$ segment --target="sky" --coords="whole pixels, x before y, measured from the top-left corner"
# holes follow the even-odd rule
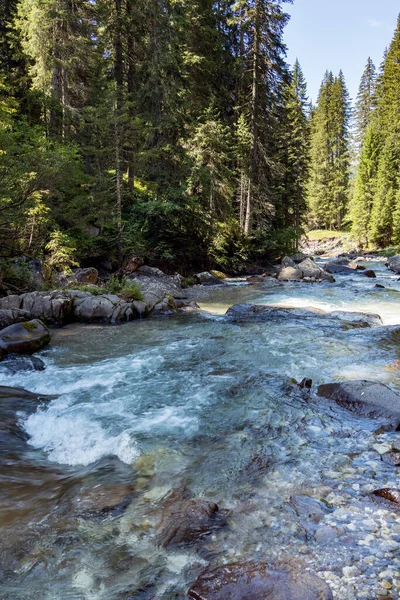
[[[324,73],[327,69],[337,75],[342,68],[352,100],[356,97],[361,76],[370,55],[377,68],[380,66],[385,48],[391,42],[400,10],[400,0],[294,0],[294,5],[284,4],[285,11],[292,16],[286,28],[285,42],[288,47],[287,61],[291,64],[298,58],[308,84],[308,92],[311,100],[315,103]]]

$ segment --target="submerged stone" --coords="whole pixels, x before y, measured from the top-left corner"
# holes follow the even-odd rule
[[[318,396],[332,400],[345,408],[354,414],[364,417],[375,419],[383,419],[392,428],[396,429],[400,423],[400,395],[385,385],[380,383],[367,381],[348,381],[350,382],[332,383],[319,386],[317,391]]]
[[[285,566],[272,568],[267,563],[255,562],[235,563],[209,569],[202,573],[188,592],[188,597],[197,600],[329,600],[333,600],[332,592],[327,584],[315,574],[299,570],[294,570]]]
[[[174,546],[182,544],[194,542],[205,537],[225,524],[225,511],[220,511],[218,505],[213,502],[206,501],[202,499],[194,499],[188,498],[186,493],[177,491],[173,493],[168,497],[166,505],[164,506],[163,515],[157,534],[158,542],[165,547]]]
[[[372,495],[392,503],[396,505],[400,508],[400,490],[398,489],[392,489],[387,488],[378,490],[372,492]]]
[[[11,374],[15,374],[19,372],[30,371],[42,371],[46,369],[45,364],[42,360],[37,357],[31,356],[14,354],[10,354],[5,357],[0,363],[0,370],[5,371]]]

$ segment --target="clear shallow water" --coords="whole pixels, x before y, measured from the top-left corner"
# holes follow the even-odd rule
[[[387,578],[392,587],[400,576],[400,517],[369,500],[367,493],[380,487],[399,487],[398,471],[382,462],[374,446],[400,443],[399,433],[375,434],[376,424],[299,392],[292,382],[310,376],[315,385],[335,380],[370,378],[400,389],[399,346],[396,336],[386,335],[381,328],[345,331],[310,321],[234,324],[222,315],[230,305],[244,302],[378,313],[386,326],[400,324],[400,304],[397,292],[374,288],[377,282],[400,292],[400,283],[382,264],[372,263],[379,276],[378,281],[358,275],[337,278],[337,284],[278,284],[273,281],[254,286],[235,285],[201,290],[203,314],[137,322],[114,328],[70,326],[55,333],[52,347],[41,354],[47,364],[47,371],[10,377],[0,374],[0,385],[18,385],[41,393],[56,394],[58,398],[30,415],[20,414],[20,421],[29,436],[29,447],[2,466],[1,527],[0,556],[4,559],[2,600],[35,598],[54,599],[185,598],[187,588],[206,564],[227,560],[282,557],[318,571],[331,585],[337,598],[376,598]],[[211,500],[230,511],[228,526],[198,546],[167,551],[158,547],[154,536],[167,492],[185,486],[194,496]],[[74,508],[77,496],[92,486],[132,484],[135,491],[131,505],[118,518],[103,522],[82,519]],[[292,497],[304,495],[323,500],[329,509],[317,525],[293,508]],[[358,572],[342,571],[356,563]]]

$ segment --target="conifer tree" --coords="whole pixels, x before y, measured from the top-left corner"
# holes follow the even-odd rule
[[[280,210],[282,222],[280,227],[293,227],[297,233],[298,238],[301,234],[301,227],[307,211],[307,185],[309,177],[310,151],[309,106],[307,94],[307,86],[298,60],[296,60],[290,79],[285,91],[285,107],[282,128],[282,162],[283,166],[282,193],[280,204]]]
[[[349,136],[350,102],[344,78],[342,71],[335,79],[331,72],[327,72],[322,83],[316,108],[313,112],[311,127],[312,136],[311,149],[311,175],[309,191],[309,198],[313,221],[316,226],[332,229],[340,229],[346,212],[348,201],[349,167]]]
[[[377,75],[375,66],[371,58],[369,57],[361,79],[356,102],[355,116],[356,128],[356,134],[355,138],[358,149],[361,149],[364,137],[372,119],[374,110],[376,106],[376,96],[375,91],[377,79]]]

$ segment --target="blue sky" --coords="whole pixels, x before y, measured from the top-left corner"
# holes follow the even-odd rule
[[[315,102],[324,72],[328,69],[337,74],[341,68],[344,73],[351,97],[356,98],[360,79],[369,55],[377,66],[380,65],[385,47],[389,45],[395,29],[400,8],[400,0],[294,0],[294,5],[284,4],[285,9],[292,17],[286,29],[285,40],[288,50],[288,62],[293,64],[297,56],[307,79],[309,96]]]

